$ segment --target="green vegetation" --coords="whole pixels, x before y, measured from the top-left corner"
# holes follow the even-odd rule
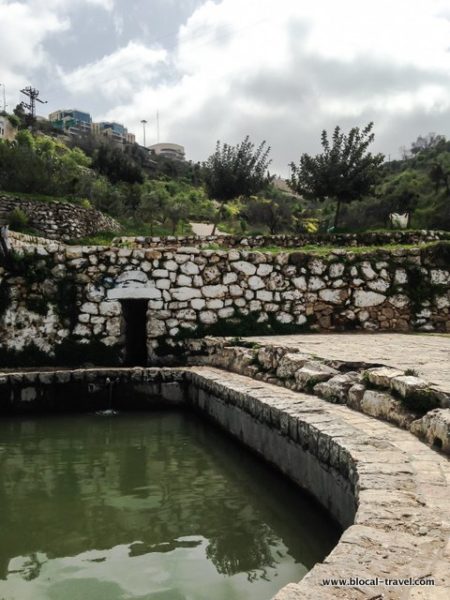
[[[202,338],[207,336],[228,337],[234,337],[236,341],[242,337],[272,335],[290,335],[308,332],[310,327],[307,322],[301,325],[293,323],[280,323],[271,312],[266,321],[259,321],[259,315],[256,313],[245,314],[237,310],[234,316],[227,318],[219,319],[217,322],[210,325],[199,324],[195,330],[188,329],[181,331],[172,340],[175,346],[167,343],[167,336],[158,339],[159,345],[156,351],[158,355],[182,354],[184,351],[183,346],[176,344],[187,339]]]
[[[313,157],[305,153],[300,158],[299,167],[291,162],[291,187],[305,198],[322,201],[328,198],[336,201],[336,210],[334,220],[334,228],[338,227],[341,204],[358,200],[372,191],[374,185],[380,177],[380,167],[384,159],[382,154],[373,155],[367,151],[368,147],[374,140],[373,123],[369,123],[362,131],[357,127],[352,128],[347,136],[342,133],[340,127],[336,127],[333,134],[331,144],[326,131],[322,132],[321,142],[323,150],[322,154]]]
[[[409,150],[403,149],[403,159],[385,163],[382,168],[382,176],[372,194],[353,204],[344,206],[341,215],[341,228],[353,231],[385,227],[389,226],[389,213],[410,213],[409,226],[418,229],[450,229],[450,195],[449,191],[450,171],[450,142],[443,137],[430,134],[425,137],[419,137]]]
[[[49,354],[39,349],[33,342],[19,351],[0,349],[0,363],[3,368],[9,368],[50,367],[77,367],[89,365],[102,366],[118,366],[121,364],[120,357],[120,348],[116,346],[106,346],[98,340],[94,339],[88,344],[72,339],[66,339],[61,343],[56,345],[54,354]]]
[[[244,141],[234,146],[224,143],[217,142],[215,151],[204,164],[204,175],[206,188],[209,196],[220,202],[218,213],[218,219],[222,215],[224,204],[238,197],[247,198],[259,192],[268,186],[270,179],[267,169],[271,161],[269,159],[270,147],[266,147],[265,140],[256,148],[247,135]],[[216,222],[213,232],[215,231]]]
[[[337,252],[344,252],[347,254],[363,254],[382,251],[389,252],[398,250],[417,249],[425,249],[437,246],[450,247],[450,244],[443,242],[431,242],[419,245],[409,244],[388,244],[373,246],[353,246],[339,247],[327,245],[321,246],[314,244],[309,244],[299,247],[290,247],[270,246],[249,248],[247,251],[275,254],[285,253],[292,254],[299,253],[307,255],[325,256]],[[214,250],[230,250],[226,246],[222,246],[216,243],[207,245],[203,248]]]
[[[19,208],[15,208],[8,216],[8,223],[11,229],[18,231],[24,231],[27,227],[29,220],[26,214]]]
[[[150,158],[149,153],[137,145],[127,145],[121,148],[106,140],[89,135],[67,140],[51,129],[45,133],[38,131],[32,132],[22,127],[22,122],[15,142],[0,141],[0,189],[15,196],[47,202],[62,201],[76,203],[86,208],[93,207],[116,218],[123,223],[123,234],[138,235],[163,235],[188,232],[188,220],[211,220],[215,212],[215,205],[207,196],[202,185],[200,166],[173,161],[155,156]],[[11,224],[13,229],[26,230],[22,219],[12,217]]]
[[[154,155],[137,144],[129,144],[119,147],[105,138],[87,134],[69,138],[47,123],[30,123],[22,108],[17,108],[14,115],[8,115],[19,128],[16,142],[0,141],[0,190],[24,197],[47,202],[67,201],[98,209],[116,218],[123,226],[122,235],[183,235],[189,233],[189,221],[215,223],[226,233],[251,235],[311,233],[328,231],[334,225],[334,230],[354,232],[389,228],[390,213],[407,213],[410,228],[450,229],[450,143],[442,136],[431,134],[417,139],[399,160],[382,163],[383,156],[367,151],[374,138],[372,123],[361,130],[356,126],[346,134],[337,126],[330,140],[325,130],[322,135],[322,153],[316,156],[302,155],[298,165],[291,163],[290,187],[268,174],[270,148],[263,142],[257,147],[247,137],[235,146],[218,142],[215,150],[204,163],[181,162]],[[108,243],[113,236],[104,231],[86,241],[90,243]],[[22,219],[12,218],[12,228],[29,231]]]

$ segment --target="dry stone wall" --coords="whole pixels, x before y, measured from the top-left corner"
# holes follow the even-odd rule
[[[127,245],[131,247],[140,248],[180,247],[194,245],[219,245],[225,248],[243,248],[252,249],[276,247],[289,248],[296,248],[311,245],[320,246],[343,247],[377,246],[389,244],[411,245],[437,241],[450,240],[450,231],[441,231],[418,230],[410,231],[368,232],[346,234],[342,233],[282,235],[267,235],[251,236],[222,234],[197,237],[193,236],[175,237],[177,236],[151,237],[138,236],[134,237],[118,237],[113,241],[117,245]]]
[[[43,202],[32,199],[26,199],[14,197],[7,195],[0,195],[0,223],[7,223],[9,215],[14,209],[20,209],[26,214],[29,220],[29,226],[50,239],[67,241],[92,235],[102,230],[119,231],[121,226],[112,218],[94,209],[88,208],[66,202]]]
[[[31,345],[52,356],[61,343],[69,341],[86,346],[97,341],[101,348],[124,349],[127,325],[123,317],[123,301],[144,299],[148,302],[146,323],[148,354],[150,361],[158,354],[168,354],[183,347],[185,338],[208,335],[238,335],[358,329],[373,331],[391,330],[450,331],[450,245],[446,243],[420,249],[362,254],[336,251],[324,257],[300,253],[270,254],[235,250],[221,251],[181,248],[174,252],[170,250],[86,247],[66,247],[57,243],[17,248],[16,253],[0,267],[0,342],[4,352],[21,352]]]

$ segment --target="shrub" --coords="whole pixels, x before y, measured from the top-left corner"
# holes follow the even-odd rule
[[[8,216],[8,223],[11,229],[18,231],[22,231],[27,228],[29,221],[28,217],[20,208],[16,208],[10,212]]]
[[[80,205],[81,203],[81,207],[85,209],[89,209],[92,208],[91,202],[87,199],[82,199]]]

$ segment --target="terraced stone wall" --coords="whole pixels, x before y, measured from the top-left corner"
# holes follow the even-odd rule
[[[177,236],[153,237],[138,236],[134,237],[117,237],[113,242],[119,245],[124,244],[137,248],[159,248],[163,246],[175,248],[192,245],[219,245],[224,248],[245,248],[252,249],[276,247],[287,248],[297,248],[311,245],[320,246],[343,247],[377,246],[391,244],[411,245],[442,240],[450,240],[450,231],[415,230],[405,231],[398,230],[384,232],[340,233],[273,235],[262,235],[254,236],[219,234],[199,237],[193,236],[175,237]]]
[[[0,223],[7,223],[11,212],[19,208],[28,218],[28,226],[50,239],[67,241],[92,235],[102,230],[119,231],[121,226],[112,218],[92,208],[87,208],[67,202],[42,202],[37,200],[20,198],[8,195],[0,195]]]
[[[373,331],[450,331],[450,244],[443,242],[421,249],[388,251],[382,250],[366,254],[336,251],[322,257],[299,252],[275,254],[234,250],[224,251],[182,247],[177,250],[85,247],[65,247],[60,244],[34,245],[19,248],[0,268],[0,343],[3,350],[0,359],[6,361],[5,352],[16,353],[16,361],[23,360],[19,354],[32,348],[30,360],[36,360],[36,350],[56,359],[57,364],[88,362],[105,365],[120,360],[128,328],[123,313],[123,302],[136,300],[147,301],[146,335],[149,359],[183,350],[187,338],[214,335],[242,336],[252,334],[289,333],[359,329]]]

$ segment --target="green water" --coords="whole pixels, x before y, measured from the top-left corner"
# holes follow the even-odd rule
[[[82,416],[0,419],[0,600],[266,600],[287,583],[300,580],[315,562],[323,559],[337,541],[339,532],[322,511],[292,485],[208,422],[184,412],[125,413],[112,417]]]

